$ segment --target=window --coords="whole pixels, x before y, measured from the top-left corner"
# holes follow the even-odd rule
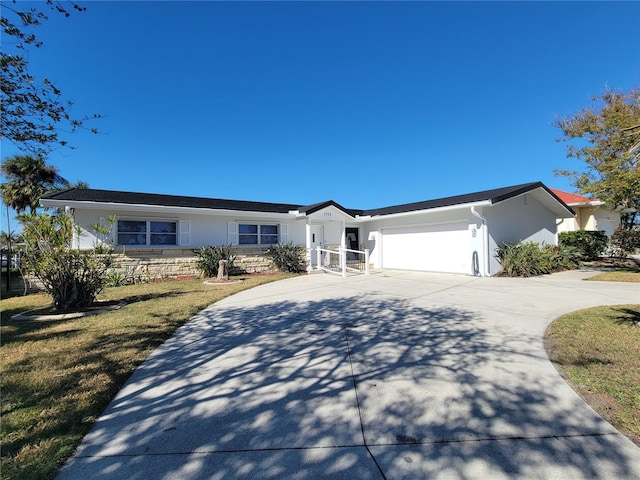
[[[278,225],[256,224],[239,224],[238,229],[239,234],[238,239],[240,245],[270,245],[277,244],[279,239],[279,229]]]
[[[176,236],[177,231],[176,222],[158,221],[150,221],[150,245],[177,245]]]
[[[278,242],[278,225],[260,225],[260,244],[264,244],[268,245],[277,244]]]
[[[118,220],[117,243],[120,245],[177,245],[177,222],[168,221]]]

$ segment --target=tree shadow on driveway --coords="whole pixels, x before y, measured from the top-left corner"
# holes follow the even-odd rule
[[[574,395],[556,395],[555,389],[568,389],[557,375],[545,379],[545,363],[540,373],[528,366],[548,361],[526,345],[541,340],[480,327],[479,314],[455,308],[417,307],[409,301],[370,294],[303,302],[277,301],[255,306],[212,305],[180,329],[139,368],[105,412],[61,474],[60,479],[93,475],[105,478],[133,478],[143,470],[148,478],[423,478],[446,474],[448,478],[473,478],[469,464],[478,472],[507,476],[531,474],[531,460],[547,462],[570,473],[577,469],[587,478],[614,471],[622,479],[636,474],[627,457],[606,442],[613,430]],[[550,446],[548,442],[593,435],[596,441],[578,444],[566,442]]]

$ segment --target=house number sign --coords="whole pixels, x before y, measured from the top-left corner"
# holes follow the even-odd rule
[[[324,212],[324,216],[327,217],[331,217],[332,215],[332,213],[330,212]]]

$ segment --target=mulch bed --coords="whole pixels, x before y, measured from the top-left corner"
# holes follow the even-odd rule
[[[606,270],[623,269],[635,269],[640,267],[640,263],[636,259],[632,258],[604,257],[602,257],[597,260],[586,262],[582,262],[582,266],[585,268],[593,268]]]

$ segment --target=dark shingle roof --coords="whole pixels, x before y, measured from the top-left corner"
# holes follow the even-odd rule
[[[306,206],[302,206],[298,207],[298,210],[308,215],[327,207],[328,206],[333,206],[339,209],[353,217],[362,214],[362,210],[347,209],[333,200],[330,200]]]
[[[555,197],[540,181],[530,183],[507,187],[454,196],[412,203],[367,210],[362,211],[362,215],[378,216],[444,207],[449,206],[479,202],[484,201],[489,201],[493,204],[533,190],[542,187]]]
[[[365,216],[379,216],[423,210],[485,201],[489,201],[494,204],[525,193],[541,188],[545,190],[570,212],[574,213],[562,200],[543,184],[539,182],[533,182],[524,184],[472,193],[400,205],[366,210],[346,209],[336,202],[331,200],[306,206],[287,204],[181,196],[92,189],[70,189],[44,196],[44,200],[69,201],[81,201],[114,204],[146,205],[223,210],[249,211],[273,213],[287,213],[291,211],[299,211],[308,215],[328,206],[334,206],[353,217],[358,215]]]
[[[287,213],[291,210],[298,210],[298,205],[248,201],[217,199],[197,197],[156,194],[117,191],[93,189],[78,189],[74,188],[44,196],[42,199],[64,201],[85,201],[89,202],[140,205],[169,206],[193,208],[269,212],[270,213]]]

